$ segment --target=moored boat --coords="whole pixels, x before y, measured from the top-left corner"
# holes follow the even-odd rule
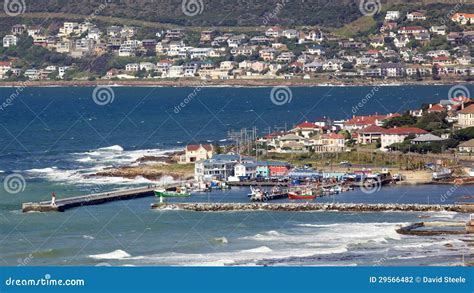
[[[190,197],[191,195],[190,193],[186,192],[187,191],[183,188],[178,188],[180,187],[176,188],[164,189],[160,189],[154,190],[154,192],[155,196],[159,198],[163,197],[167,198],[174,197]]]
[[[291,190],[288,194],[288,198],[291,200],[313,200],[315,199],[317,195],[311,189],[307,188],[303,189],[299,189]]]

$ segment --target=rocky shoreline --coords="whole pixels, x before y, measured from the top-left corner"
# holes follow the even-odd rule
[[[321,204],[323,203],[274,203],[270,204],[266,203],[157,203],[152,205],[152,209],[161,210],[184,210],[200,212],[222,212],[245,211],[264,211],[287,212],[331,211],[350,212],[384,212],[388,211],[411,212],[452,212],[469,213],[474,211],[474,205],[433,205],[411,204],[359,204],[337,203]]]
[[[178,80],[102,80],[90,81],[86,80],[64,81],[6,81],[0,82],[0,87],[70,87],[68,86],[81,87],[110,86],[145,87],[149,86],[158,87],[250,87],[294,86],[306,86],[310,87],[317,86],[378,86],[382,85],[387,86],[402,86],[425,85],[443,85],[466,84],[472,84],[472,81],[454,80],[425,80],[420,82],[416,81],[394,80],[390,83],[386,83],[382,80],[356,80],[352,81],[348,80],[341,81],[335,80],[303,80],[267,79],[243,80],[212,80],[184,79]]]

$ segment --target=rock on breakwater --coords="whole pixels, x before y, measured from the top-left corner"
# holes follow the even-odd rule
[[[473,206],[459,205],[433,205],[411,204],[361,204],[339,203],[330,203],[328,204],[320,203],[235,203],[158,203],[152,204],[152,208],[158,210],[184,210],[200,212],[215,212],[238,211],[257,211],[261,210],[270,211],[303,212],[308,211],[320,211],[365,212],[403,211],[410,212],[438,212],[445,211],[466,213],[472,211]]]

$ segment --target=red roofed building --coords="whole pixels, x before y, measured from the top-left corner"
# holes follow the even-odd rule
[[[6,73],[10,70],[11,70],[11,62],[5,61],[0,61],[0,78],[4,78]]]
[[[329,153],[342,152],[345,150],[345,146],[346,140],[344,135],[340,134],[332,133],[328,133],[330,134],[323,134],[317,142],[314,147],[316,153]]]
[[[457,22],[462,24],[466,24],[471,23],[469,24],[474,24],[474,14],[466,13],[455,13],[451,18],[452,21]]]
[[[213,145],[209,144],[202,144],[198,145],[190,145],[186,146],[185,153],[184,155],[180,157],[180,163],[186,164],[189,163],[193,163],[198,161],[205,160],[212,158],[212,157],[214,153],[214,149]]]
[[[440,56],[438,57],[434,57],[433,60],[433,64],[436,65],[442,65],[451,64],[452,62],[450,58],[445,56]]]
[[[409,135],[413,135],[417,137],[421,135],[429,133],[428,132],[424,130],[419,128],[407,127],[401,127],[399,128],[395,128],[387,129],[382,133],[381,140],[381,149],[383,150],[387,150],[390,145],[397,143],[402,143]]]
[[[382,126],[384,121],[395,117],[400,117],[401,115],[397,113],[393,113],[395,114],[381,115],[359,116],[355,116],[344,124],[344,128],[349,131],[357,130],[360,129],[373,125]]]
[[[306,121],[305,122],[298,124],[292,131],[292,132],[300,135],[306,138],[308,138],[312,136],[317,133],[321,132],[322,128],[314,123],[313,123]]]
[[[431,104],[429,108],[427,110],[428,113],[435,113],[444,112],[445,110],[445,108],[439,104],[433,105]]]
[[[358,135],[357,139],[358,143],[363,145],[375,143],[380,141],[381,139],[382,134],[386,129],[376,125],[372,125],[357,131]]]

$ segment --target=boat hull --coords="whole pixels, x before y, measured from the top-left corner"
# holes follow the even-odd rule
[[[155,196],[159,198],[160,197],[170,198],[173,197],[190,197],[191,195],[187,193],[168,192],[155,191],[154,192]]]
[[[301,194],[289,193],[288,196],[289,199],[292,200],[314,200],[316,197],[316,195],[307,195]]]

